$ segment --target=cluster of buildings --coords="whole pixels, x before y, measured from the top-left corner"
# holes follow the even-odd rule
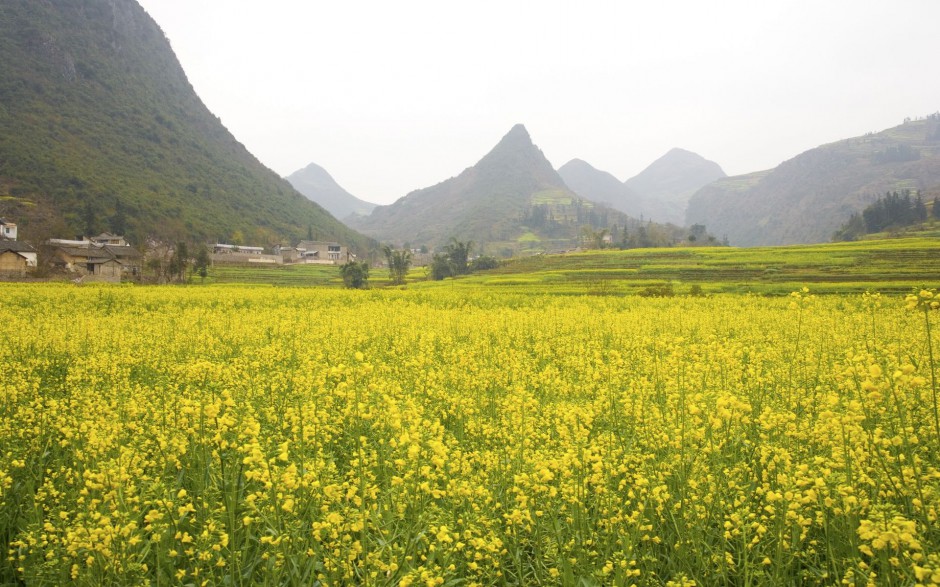
[[[240,263],[285,265],[290,264],[327,264],[336,265],[343,264],[351,260],[352,256],[346,246],[336,242],[303,240],[293,247],[276,245],[270,254],[266,254],[262,247],[239,246],[227,244],[215,244],[212,249],[212,263]]]
[[[103,233],[94,237],[84,237],[75,240],[59,239],[49,239],[42,244],[43,264],[50,269],[74,274],[78,277],[92,276],[98,280],[118,282],[126,278],[136,278],[140,276],[143,256],[138,250],[128,244],[122,236]],[[4,218],[0,218],[0,277],[23,277],[39,268],[40,251],[27,243],[18,240],[16,224]]]
[[[105,232],[97,236],[74,239],[49,239],[42,244],[41,257],[44,268],[72,275],[79,279],[116,282],[127,279],[140,279],[147,256],[128,244],[124,237]],[[211,245],[211,263],[236,264],[264,264],[277,265],[311,263],[318,264],[344,264],[352,258],[348,248],[340,243],[305,240],[299,242],[295,247],[277,246],[268,254],[263,247],[220,244]],[[40,261],[40,252],[27,243],[17,240],[17,224],[0,217],[0,277],[24,277],[37,269]]]
[[[137,279],[141,274],[143,256],[138,250],[128,244],[123,237],[106,232],[94,237],[84,237],[80,240],[48,239],[43,246],[47,248],[47,261],[51,268],[81,276],[92,276],[98,280],[119,282],[123,279]]]

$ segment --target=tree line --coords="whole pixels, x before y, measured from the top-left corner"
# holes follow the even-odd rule
[[[929,218],[940,219],[940,207],[937,196],[934,198],[929,209],[919,193],[914,198],[910,190],[904,190],[900,193],[896,191],[887,193],[865,208],[861,213],[855,212],[850,217],[833,235],[833,241],[853,241],[867,234],[879,233],[888,230],[906,227],[926,222]]]
[[[448,277],[468,274],[474,271],[496,268],[500,263],[493,257],[485,256],[471,257],[475,244],[472,240],[461,241],[452,236],[449,243],[434,255],[428,268],[428,278],[434,280],[442,280]],[[395,249],[387,245],[382,249],[389,272],[389,278],[392,285],[403,285],[413,262],[412,252],[408,249]],[[369,265],[367,261],[351,260],[339,268],[346,288],[365,289],[369,287]]]

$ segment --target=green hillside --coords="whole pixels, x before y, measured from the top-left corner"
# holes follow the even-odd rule
[[[825,242],[853,212],[858,212],[887,192],[909,190],[924,191],[940,185],[940,114],[918,120],[909,120],[897,127],[821,146],[803,153],[771,170],[717,180],[699,190],[689,201],[686,217],[687,224],[704,223],[713,234],[727,237],[732,245],[745,246]]]
[[[125,233],[137,244],[146,239],[215,239],[265,245],[302,238],[312,231],[315,238],[340,240],[361,251],[369,247],[369,241],[332,218],[324,209],[308,200],[251,155],[208,110],[194,92],[160,28],[134,0],[92,0],[52,2],[29,0],[5,0],[0,8],[0,198],[1,213],[19,222],[22,238],[30,240],[108,230]]]

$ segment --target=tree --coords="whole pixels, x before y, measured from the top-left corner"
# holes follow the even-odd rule
[[[408,249],[397,250],[393,249],[389,246],[384,246],[383,251],[387,261],[389,270],[389,275],[394,285],[400,285],[405,283],[405,278],[411,265],[412,259],[411,253]]]
[[[469,273],[469,258],[474,245],[473,241],[469,241],[464,242],[458,241],[455,237],[451,237],[451,242],[444,247],[444,252],[452,264],[456,275],[463,275]]]
[[[938,205],[938,199],[936,196],[933,200],[932,207],[932,216],[935,218],[940,219],[940,205]]]
[[[208,250],[206,246],[202,245],[197,252],[193,266],[195,273],[201,277],[203,281],[204,281],[208,274],[208,269],[210,262],[210,258]]]
[[[497,268],[500,264],[499,260],[491,256],[480,256],[473,260],[470,265],[471,272],[476,271],[488,270]]]
[[[350,261],[340,266],[340,271],[345,287],[352,289],[368,289],[368,281],[369,267],[367,262]]]
[[[430,276],[432,280],[442,280],[448,277],[454,277],[457,273],[456,268],[452,260],[448,254],[437,253],[432,258],[430,266]]]
[[[89,236],[93,236],[97,231],[97,212],[93,204],[90,199],[87,199],[81,214],[82,228],[84,235]]]
[[[169,269],[170,277],[175,277],[178,281],[182,281],[189,263],[189,256],[186,243],[184,242],[179,242],[174,250],[170,260]]]
[[[918,222],[926,222],[928,215],[927,210],[925,205],[920,194],[919,193],[914,203],[914,208],[913,212],[915,221]]]
[[[126,214],[120,198],[117,198],[115,204],[115,210],[113,215],[109,219],[109,226],[112,234],[123,235],[126,233]]]
[[[861,214],[856,212],[851,215],[849,220],[845,223],[833,234],[833,241],[855,241],[866,234],[866,224]]]
[[[585,225],[581,227],[581,236],[583,245],[587,248],[600,249],[606,247],[605,238],[609,235],[609,230],[605,228],[596,231],[591,225]]]

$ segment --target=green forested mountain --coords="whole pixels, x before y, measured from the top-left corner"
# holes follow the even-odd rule
[[[322,167],[314,163],[310,164],[286,177],[293,187],[308,198],[322,206],[335,217],[342,220],[352,214],[367,215],[375,208],[376,204],[364,201],[351,194],[338,184],[332,176]]]
[[[526,129],[521,124],[513,127],[492,150],[477,163],[457,176],[431,187],[412,192],[390,205],[376,207],[368,217],[350,217],[347,221],[355,228],[382,241],[402,244],[440,246],[452,238],[475,241],[478,251],[496,253],[544,251],[577,246],[586,225],[601,230],[616,226],[636,226],[637,222],[620,212],[583,199],[571,191],[531,139]]]
[[[731,244],[743,246],[827,242],[852,213],[858,213],[884,193],[904,190],[925,191],[940,185],[940,115],[935,114],[920,120],[907,120],[902,125],[880,132],[843,140],[807,151],[770,170],[721,179],[701,189],[690,199],[686,217],[687,224],[705,224],[712,233],[726,236]]]
[[[4,0],[0,5],[0,212],[18,222],[23,238],[32,240],[107,230],[122,232],[138,243],[145,239],[216,239],[264,245],[308,236],[340,240],[360,250],[369,247],[369,241],[340,223],[255,159],[208,110],[194,92],[160,28],[134,0]]]

